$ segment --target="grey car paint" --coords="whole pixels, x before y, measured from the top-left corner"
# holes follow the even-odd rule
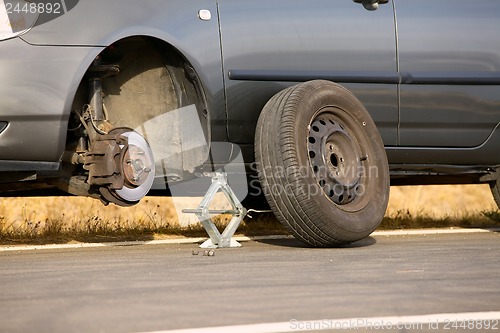
[[[222,76],[219,32],[216,4],[198,1],[132,1],[125,5],[119,4],[123,10],[117,15],[117,6],[115,2],[82,1],[70,12],[54,20],[38,26],[20,38],[0,42],[0,115],[0,121],[5,120],[10,122],[9,128],[0,134],[0,160],[35,161],[59,162],[63,152],[68,118],[75,93],[93,59],[103,50],[103,46],[108,46],[121,39],[130,36],[150,36],[167,42],[179,50],[195,69],[202,82],[212,117],[212,138],[216,141],[226,141],[225,107]],[[215,14],[211,21],[201,21],[196,14],[203,8]],[[100,24],[89,24],[90,17]],[[9,169],[9,164],[3,163],[3,169]],[[42,91],[45,86],[49,93]]]
[[[76,89],[90,63],[103,48],[46,46],[37,46],[29,45],[21,39],[17,38],[0,42],[0,120],[8,122],[8,126],[0,135],[0,160],[11,161],[25,161],[58,162],[64,149],[69,113]],[[15,171],[20,167],[10,163],[1,163],[0,167],[2,171]],[[44,164],[39,164],[39,168],[45,169]],[[14,170],[9,170],[11,165]]]
[[[500,6],[496,0],[464,1],[419,1],[396,0],[380,6],[377,11],[367,11],[364,7],[349,0],[203,1],[86,1],[81,2],[67,14],[39,26],[20,38],[0,42],[0,121],[9,121],[9,126],[0,135],[0,170],[10,170],[8,161],[40,161],[39,168],[53,169],[62,156],[71,104],[78,86],[94,57],[105,47],[122,38],[137,35],[151,36],[174,46],[195,69],[202,83],[211,116],[212,140],[251,144],[256,120],[263,105],[275,93],[291,83],[317,78],[326,78],[344,84],[362,100],[378,125],[387,148],[390,164],[425,164],[500,165],[500,106],[499,37],[483,31],[498,31]],[[200,9],[211,10],[212,19],[204,22],[197,15]]]
[[[500,57],[499,37],[490,33],[485,39],[485,33],[498,30],[499,23],[500,3],[489,0],[476,2],[456,1],[451,5],[446,1],[393,1],[375,11],[367,11],[362,7],[350,2],[317,1],[314,8],[303,12],[304,0],[284,3],[279,2],[251,4],[241,1],[221,1],[221,8],[221,21],[225,71],[230,80],[226,85],[229,109],[229,138],[237,142],[251,142],[254,128],[245,125],[256,122],[256,115],[239,110],[247,105],[263,104],[271,94],[284,86],[283,81],[298,82],[316,78],[323,78],[343,83],[360,98],[376,122],[388,151],[390,164],[458,164],[462,165],[485,164],[498,164],[500,145],[497,132],[500,118],[500,73],[498,64]],[[251,14],[243,19],[234,19],[234,12],[246,12]],[[239,39],[246,41],[243,50],[240,46]],[[397,44],[397,54],[392,52]],[[397,26],[391,18],[397,18]]]
[[[288,82],[295,79],[288,77],[294,73],[303,81],[321,76],[338,82],[338,76],[344,75],[348,78],[357,75],[365,76],[379,72],[386,73],[397,73],[395,32],[393,8],[390,4],[380,6],[378,10],[369,12],[360,5],[350,1],[317,0],[312,3],[305,0],[281,0],[269,1],[221,0],[219,4],[221,16],[221,29],[228,110],[228,132],[230,140],[239,143],[253,143],[255,125],[259,114],[248,110],[261,109],[270,97],[285,87],[273,74],[282,74]],[[397,84],[359,84],[349,84],[350,89],[362,100],[376,122],[386,145],[397,145],[398,106],[397,108]],[[238,80],[238,73],[243,73],[244,79],[253,73],[263,73],[254,80]],[[265,83],[259,82],[263,75],[269,75]]]
[[[499,29],[500,2],[488,0],[471,1],[461,0],[450,1],[442,0],[428,0],[410,1],[398,0],[396,6],[398,40],[399,72],[410,73],[417,79],[427,78],[428,82],[416,85],[401,85],[401,109],[400,144],[404,146],[471,147],[481,145],[488,138],[500,119],[500,35],[493,32]],[[493,84],[487,84],[489,79],[497,79]],[[450,86],[450,82],[459,83]]]

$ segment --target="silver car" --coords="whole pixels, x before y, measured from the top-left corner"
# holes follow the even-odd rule
[[[500,206],[500,2],[496,0],[313,0],[215,0],[211,1],[191,0],[105,0],[0,0],[0,189],[4,195],[67,194],[95,197],[103,202],[126,206],[135,204],[148,194],[172,195],[172,189],[233,162],[242,167],[250,198],[264,197],[280,221],[300,240],[313,246],[328,246],[360,240],[377,228],[386,210],[390,185],[489,183],[496,201]]]

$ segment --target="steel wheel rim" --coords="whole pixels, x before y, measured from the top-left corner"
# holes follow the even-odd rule
[[[317,113],[308,127],[307,146],[309,163],[313,174],[321,191],[334,203],[338,205],[346,205],[352,202],[360,195],[362,184],[362,163],[365,157],[357,139],[353,136],[345,121],[334,112],[336,108],[327,108]]]

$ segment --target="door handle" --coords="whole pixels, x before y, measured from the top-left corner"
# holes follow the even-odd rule
[[[379,5],[385,4],[389,2],[389,0],[352,0],[356,3],[359,3],[363,5],[364,8],[370,11],[374,11],[374,10],[378,9]]]

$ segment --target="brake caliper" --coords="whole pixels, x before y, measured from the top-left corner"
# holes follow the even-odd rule
[[[154,180],[154,161],[152,151],[146,140],[139,133],[127,128],[117,128],[104,135],[98,135],[92,142],[89,150],[84,156],[84,168],[89,171],[88,183],[93,186],[97,186],[102,196],[105,203],[112,202],[121,206],[130,206],[139,202],[150,190]]]

